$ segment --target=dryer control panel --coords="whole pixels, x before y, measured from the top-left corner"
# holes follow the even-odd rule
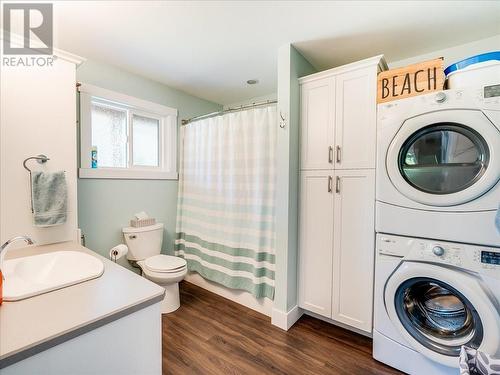
[[[500,97],[500,84],[498,84],[494,85],[484,86],[483,91],[483,96],[485,99],[489,98]]]

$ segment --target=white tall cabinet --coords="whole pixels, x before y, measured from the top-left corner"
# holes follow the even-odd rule
[[[301,166],[299,236],[299,307],[356,329],[370,333],[372,328],[374,249],[375,159],[376,145],[376,87],[377,73],[387,68],[382,56],[371,58],[301,78]]]

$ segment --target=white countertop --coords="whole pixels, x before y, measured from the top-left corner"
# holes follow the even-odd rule
[[[0,307],[0,368],[2,368],[117,319],[162,300],[164,293],[163,288],[88,249],[73,242],[62,243],[39,246],[32,246],[20,249],[10,250],[6,256],[6,260],[36,254],[65,250],[82,251],[100,258],[104,264],[104,274],[98,278],[23,300],[12,302],[4,302]]]

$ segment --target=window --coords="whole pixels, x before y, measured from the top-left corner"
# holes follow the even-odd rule
[[[133,165],[150,166],[157,167],[159,162],[159,143],[160,123],[160,119],[134,114],[132,117],[133,141],[133,148],[134,152],[133,159]]]
[[[79,174],[81,178],[177,179],[176,163],[177,129],[177,110],[153,103],[89,85],[81,85],[80,89],[81,147],[81,166]],[[98,166],[93,168],[92,159],[94,155]]]
[[[95,101],[91,101],[91,117],[92,147],[96,147],[98,152],[98,167],[127,167],[127,141],[128,137],[127,124],[127,112],[126,110],[110,106]]]

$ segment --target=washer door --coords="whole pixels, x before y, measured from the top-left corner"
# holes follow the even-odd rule
[[[425,263],[403,262],[386,282],[384,293],[384,301],[389,318],[403,336],[414,349],[434,361],[449,366],[458,367],[458,358],[461,346],[465,345],[482,350],[488,353],[496,353],[500,346],[497,334],[500,330],[500,317],[496,308],[482,288],[477,278],[465,272]]]
[[[406,120],[391,143],[388,150],[386,164],[389,177],[394,186],[406,197],[422,204],[433,206],[452,206],[465,203],[479,197],[493,187],[500,179],[500,132],[480,110],[445,110],[425,114]]]

